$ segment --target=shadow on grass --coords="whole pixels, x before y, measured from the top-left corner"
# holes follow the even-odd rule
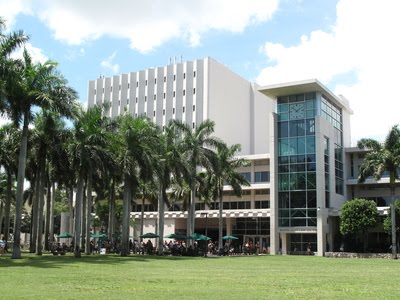
[[[0,268],[23,267],[27,266],[37,268],[61,268],[66,265],[86,263],[89,264],[96,264],[119,265],[128,262],[145,262],[157,260],[182,261],[208,259],[221,258],[219,257],[209,257],[205,258],[201,257],[177,256],[160,256],[138,255],[131,255],[126,257],[122,257],[118,255],[88,255],[82,254],[81,258],[74,258],[72,254],[68,254],[64,256],[56,256],[49,254],[44,254],[40,256],[33,254],[23,253],[21,259],[12,259],[11,254],[0,257]]]

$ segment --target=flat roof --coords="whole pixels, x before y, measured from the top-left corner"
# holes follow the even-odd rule
[[[258,91],[271,98],[276,98],[280,96],[284,96],[303,93],[310,92],[320,92],[324,94],[331,101],[339,107],[346,110],[351,114],[354,112],[350,109],[348,100],[342,96],[337,96],[333,93],[319,81],[316,79],[309,79],[307,80],[297,81],[270,85],[259,87]]]

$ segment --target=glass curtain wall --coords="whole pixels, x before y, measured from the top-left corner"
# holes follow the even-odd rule
[[[315,227],[317,224],[316,212],[317,214],[316,199],[316,160],[315,137],[315,118],[317,106],[316,92],[308,93],[278,97],[278,218],[280,227],[294,227],[299,226],[306,227],[310,226]]]

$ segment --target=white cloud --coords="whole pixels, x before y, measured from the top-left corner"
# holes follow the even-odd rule
[[[45,62],[50,59],[44,54],[43,53],[41,49],[33,46],[32,44],[28,43],[27,42],[24,46],[30,55],[32,59],[33,62],[36,62],[43,63]],[[22,58],[23,56],[23,54],[24,48],[18,48],[12,53],[11,57],[18,58]]]
[[[18,11],[31,14],[29,7],[34,7],[33,13],[38,16],[52,31],[56,39],[75,45],[98,38],[105,35],[129,39],[131,47],[141,52],[148,52],[158,47],[168,40],[175,38],[185,39],[192,47],[200,44],[202,35],[212,29],[237,33],[242,32],[248,25],[269,20],[278,7],[279,0],[201,0],[171,0],[167,1],[161,0],[144,1],[138,0],[121,0],[117,1],[99,0],[71,0],[67,1],[59,0],[13,0],[18,3],[12,11],[10,18],[14,18]],[[4,4],[10,0],[0,0],[0,12],[2,2]],[[27,5],[25,9],[22,3]]]
[[[7,29],[10,30],[10,29],[13,25],[15,21],[16,16],[20,13],[27,14],[32,14],[31,5],[31,1],[29,0],[12,0],[14,1],[6,0],[0,0],[0,16],[4,18],[6,21]]]
[[[333,87],[333,91],[337,94],[342,94],[349,100],[354,113],[352,117],[352,140],[355,141],[363,137],[371,137],[380,138],[386,134],[391,126],[400,122],[400,102],[398,98],[398,71],[400,67],[399,55],[400,51],[400,38],[398,32],[400,25],[400,19],[397,15],[400,8],[400,2],[395,0],[340,0],[337,5],[337,19],[330,33],[318,30],[300,38],[300,42],[296,46],[286,47],[281,44],[265,43],[261,49],[268,59],[268,67],[262,70],[257,80],[260,85],[306,79],[317,78],[326,84]],[[353,74],[354,78],[351,83],[336,82],[337,77]]]
[[[101,65],[103,68],[111,70],[114,73],[118,73],[119,71],[119,65],[117,64],[113,64],[113,61],[116,56],[116,50],[113,54],[106,59],[102,61],[101,60]]]

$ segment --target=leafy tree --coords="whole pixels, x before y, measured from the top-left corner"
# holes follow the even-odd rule
[[[400,222],[400,200],[396,200],[395,202],[395,206],[396,226],[396,239],[397,243],[399,242],[400,228],[399,226]],[[391,212],[392,208],[389,208],[388,215],[385,217],[383,223],[384,229],[390,236],[392,233],[392,229]]]
[[[385,171],[389,172],[389,185],[391,196],[391,218],[392,228],[391,232],[392,240],[392,259],[397,257],[396,226],[396,218],[394,204],[395,206],[395,193],[396,181],[399,180],[400,156],[400,130],[397,125],[392,127],[385,139],[384,143],[382,144],[375,140],[371,139],[363,139],[358,142],[358,147],[361,149],[367,149],[368,151],[360,168],[358,182],[364,182],[368,176],[374,176],[375,180],[380,180]]]
[[[341,234],[345,235],[350,234],[358,235],[362,235],[363,238],[364,252],[366,251],[367,243],[367,235],[368,231],[371,227],[375,226],[378,221],[379,214],[377,208],[376,204],[374,201],[363,199],[352,199],[344,204],[341,209],[340,224],[340,230]]]

